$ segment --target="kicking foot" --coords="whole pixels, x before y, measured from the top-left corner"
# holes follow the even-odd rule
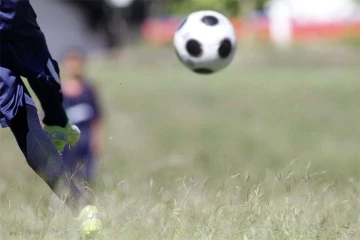
[[[103,224],[102,219],[96,207],[91,205],[89,205],[84,207],[81,211],[79,215],[76,219],[80,225],[80,227],[82,239],[91,239],[97,236],[101,233],[103,228]]]

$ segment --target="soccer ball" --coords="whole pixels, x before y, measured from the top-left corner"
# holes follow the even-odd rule
[[[175,34],[173,43],[178,57],[183,64],[191,70],[200,74],[209,74],[214,73],[228,66],[232,61],[235,54],[237,41],[236,38],[236,34],[232,23],[223,15],[214,11],[199,11],[191,14],[182,21]]]

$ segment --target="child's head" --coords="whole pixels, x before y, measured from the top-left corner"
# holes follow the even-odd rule
[[[84,51],[83,51],[79,48],[71,48],[70,50],[66,51],[63,57],[64,70],[70,77],[74,78],[78,78],[82,76],[83,75],[86,57]]]

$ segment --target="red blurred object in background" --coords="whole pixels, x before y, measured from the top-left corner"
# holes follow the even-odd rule
[[[319,24],[301,24],[293,23],[293,37],[294,41],[307,42],[311,42],[323,40],[342,40],[343,38],[350,37],[360,39],[360,21],[354,22],[339,22]],[[146,21],[142,27],[142,35],[145,40],[153,44],[162,45],[171,43],[175,32],[180,23],[181,19],[175,18],[165,18],[163,19],[150,19]],[[254,21],[248,21],[246,22],[235,18],[231,20],[237,33],[238,38],[240,39],[248,34],[255,35],[256,38],[270,40],[269,21],[266,19],[258,19]]]
[[[174,18],[167,18],[165,19],[150,19],[145,22],[142,27],[142,34],[143,38],[153,44],[159,45],[168,44],[172,42],[174,34],[176,31],[182,19]],[[232,22],[237,33],[239,38],[244,31],[244,29],[241,25],[240,19],[233,19]]]

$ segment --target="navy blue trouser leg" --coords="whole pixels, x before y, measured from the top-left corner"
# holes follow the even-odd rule
[[[65,201],[72,211],[74,215],[78,214],[80,208],[91,203],[82,195],[82,194],[73,181],[65,169],[64,164],[59,154],[49,138],[40,125],[36,108],[29,105],[23,107],[19,107],[17,114],[8,124],[16,139],[18,144],[24,155],[29,165],[48,185],[59,197],[65,200]],[[59,183],[64,184],[58,187]]]

